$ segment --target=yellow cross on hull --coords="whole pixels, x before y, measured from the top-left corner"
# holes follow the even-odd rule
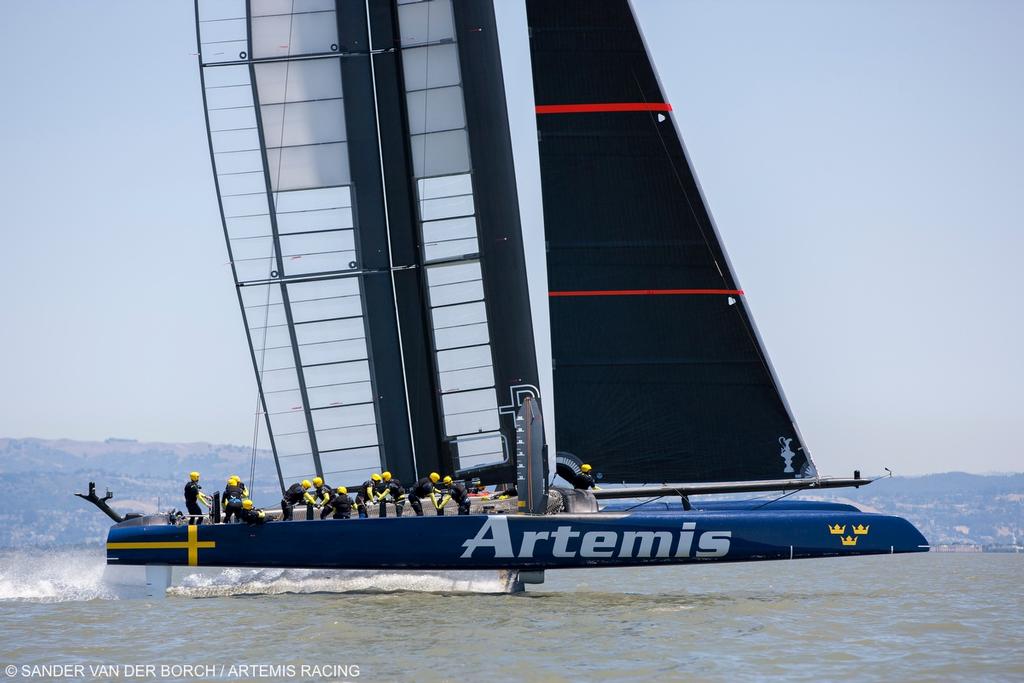
[[[217,544],[213,541],[198,541],[198,525],[188,525],[187,541],[159,542],[107,542],[107,550],[130,550],[153,549],[188,549],[188,566],[198,566],[198,549],[213,549]]]

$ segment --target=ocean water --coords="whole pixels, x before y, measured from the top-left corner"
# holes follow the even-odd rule
[[[1024,555],[930,554],[638,569],[571,570],[547,573],[547,582],[516,595],[500,593],[504,584],[493,573],[431,575],[309,570],[182,570],[166,599],[144,599],[123,583],[133,577],[105,570],[100,550],[24,550],[0,554],[0,680],[155,680],[466,681],[475,679],[545,681],[836,680],[881,681],[1024,680]]]

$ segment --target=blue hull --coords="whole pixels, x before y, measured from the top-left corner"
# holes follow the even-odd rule
[[[160,524],[116,524],[108,534],[107,563],[129,565],[157,564],[195,566],[366,569],[546,569],[710,562],[730,562],[928,551],[924,536],[905,519],[841,508],[817,509],[809,505],[773,510],[722,509],[718,510],[609,512],[555,516],[493,515],[273,522],[253,528],[240,523],[189,527]]]

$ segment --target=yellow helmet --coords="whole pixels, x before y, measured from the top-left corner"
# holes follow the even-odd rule
[[[581,467],[581,471],[584,473],[589,473],[592,469],[592,467],[588,464],[582,464]]]
[[[447,485],[450,485],[453,481],[451,476],[445,476],[443,479],[443,483]]]
[[[189,475],[191,481],[195,482],[199,481],[200,477],[200,473],[197,471],[192,471]]]
[[[301,485],[303,489],[307,489],[311,487],[312,486],[310,481],[308,480],[302,480]]]
[[[320,487],[323,485],[323,480],[321,477],[317,476],[312,480],[313,486]]]
[[[241,479],[239,475],[235,474],[230,477],[236,481],[236,483],[240,483],[241,481]]]
[[[372,475],[371,473],[371,480],[375,481],[379,481],[383,480],[381,475],[377,473],[373,473]]]
[[[233,475],[232,476],[228,478],[227,483],[230,485],[235,485],[238,483],[238,479]]]
[[[242,502],[242,507],[247,510],[251,510],[253,506],[253,502],[249,499],[244,499]]]
[[[436,483],[440,480],[440,476],[439,474],[435,472],[431,472],[429,475],[429,480],[430,478],[431,482]]]
[[[388,471],[384,471],[381,475],[382,479],[386,482],[391,480],[392,478],[392,474]]]
[[[343,486],[341,486],[336,489],[337,493],[343,494],[347,494],[348,492],[347,487]]]

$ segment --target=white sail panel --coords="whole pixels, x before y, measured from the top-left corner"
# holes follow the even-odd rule
[[[380,467],[379,420],[369,354],[349,158],[335,3],[331,0],[252,0],[248,3],[231,0],[200,0],[198,4],[199,40],[212,155],[230,255],[272,441],[284,484],[321,474],[343,483],[361,480]]]
[[[286,57],[338,51],[337,19],[333,0],[251,0],[253,57],[257,59]]]

